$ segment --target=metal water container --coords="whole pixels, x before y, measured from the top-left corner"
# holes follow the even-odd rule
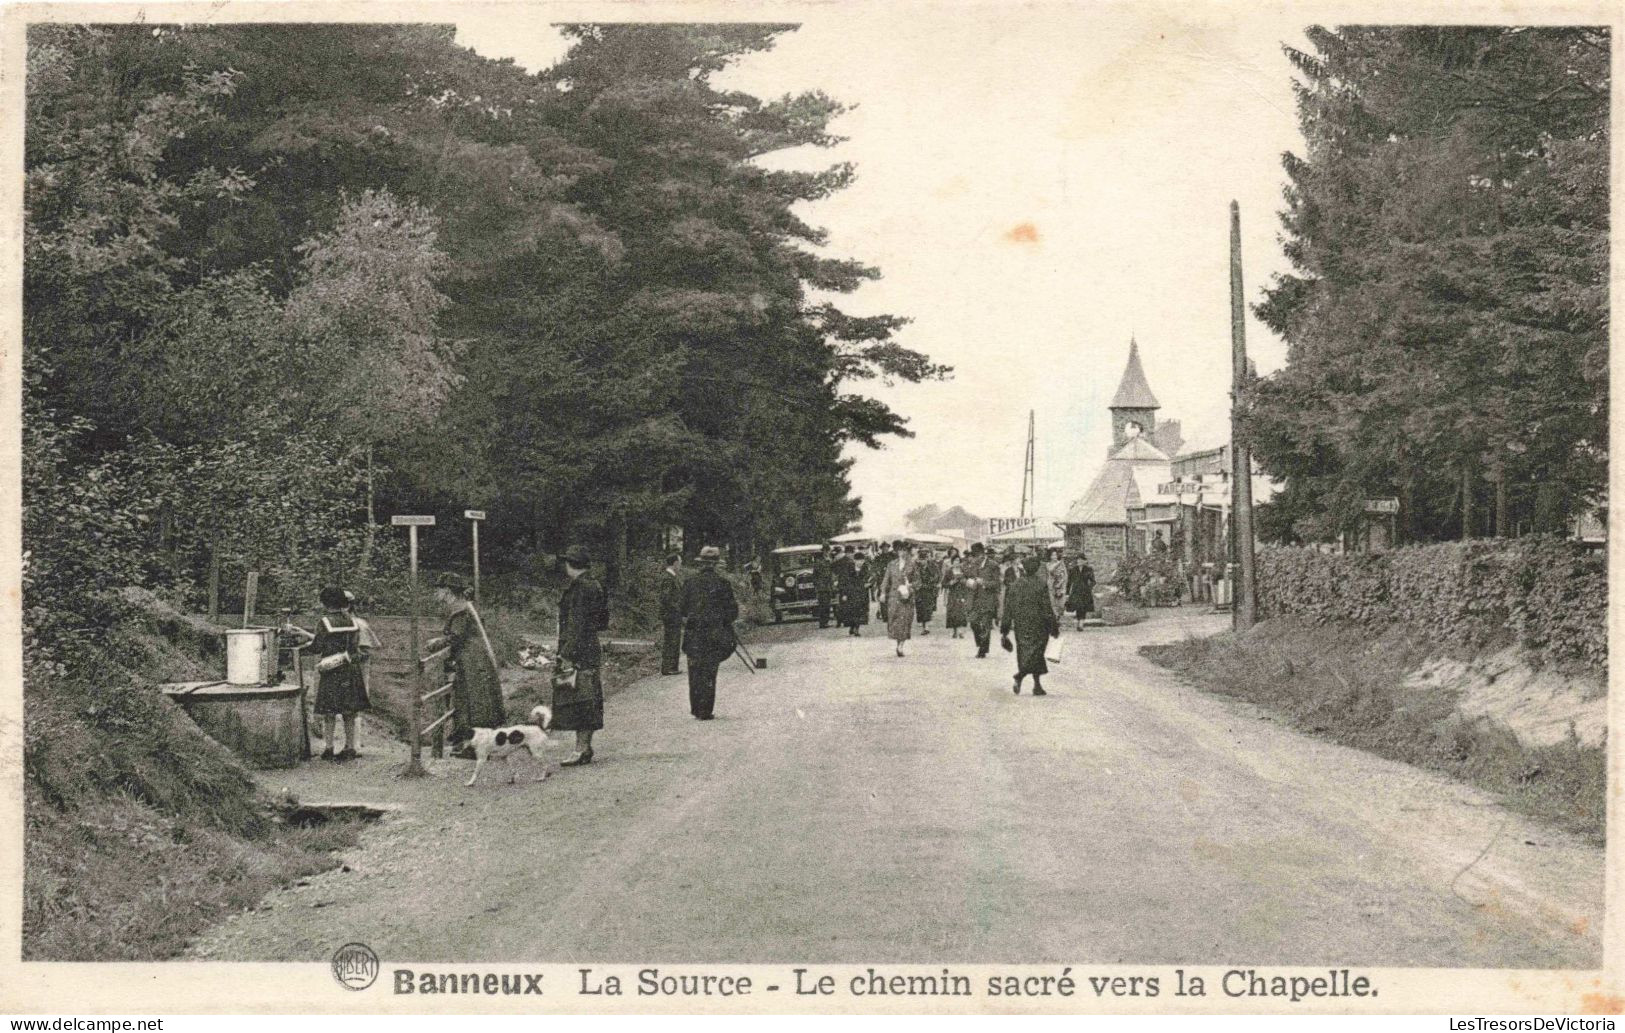
[[[266,685],[276,683],[278,671],[277,658],[278,631],[274,628],[247,628],[226,630],[226,682],[235,685]]]

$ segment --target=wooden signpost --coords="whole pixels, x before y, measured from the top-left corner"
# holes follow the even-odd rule
[[[435,516],[396,515],[391,518],[392,526],[406,526],[409,532],[410,610],[410,649],[414,663],[421,656],[419,615],[420,607],[418,572],[418,528],[435,526]],[[421,736],[417,733],[421,726],[421,713],[422,679],[420,670],[414,689],[413,716],[413,733],[408,766],[403,773],[405,777],[424,777],[427,773],[421,763]]]
[[[486,519],[486,513],[482,510],[469,509],[464,511],[464,517],[471,522],[472,548],[472,565],[474,602],[477,608],[480,603],[480,572],[478,527],[480,522]]]

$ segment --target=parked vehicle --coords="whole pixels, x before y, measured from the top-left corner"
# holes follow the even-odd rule
[[[783,547],[770,553],[770,593],[771,607],[775,623],[782,622],[786,616],[814,617],[817,604],[817,595],[814,577],[814,562],[824,547],[816,544]]]

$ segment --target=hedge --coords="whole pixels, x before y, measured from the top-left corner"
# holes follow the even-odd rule
[[[1333,554],[1305,548],[1266,548],[1257,553],[1260,616],[1294,615],[1318,624],[1350,622],[1377,627],[1402,624],[1421,630],[1442,644],[1478,648],[1510,641],[1519,645],[1532,663],[1606,674],[1607,580],[1604,558],[1559,538],[1539,536],[1408,547],[1381,554]]]

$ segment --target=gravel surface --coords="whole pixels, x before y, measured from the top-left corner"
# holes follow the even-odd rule
[[[1067,659],[1046,682],[1050,697],[1012,696],[1007,654],[976,661],[971,644],[936,629],[897,660],[887,639],[793,625],[758,633],[768,670],[723,667],[715,722],[689,718],[684,677],[647,677],[611,697],[593,766],[559,771],[569,735],[554,743],[546,782],[531,782],[527,758],[512,786],[500,764],[489,765],[476,788],[462,787],[472,762],[437,761],[428,780],[397,779],[405,747],[371,738],[357,764],[265,773],[265,785],[311,800],[398,804],[334,870],[282,891],[196,940],[190,956],[210,960],[326,960],[340,943],[359,939],[385,958],[425,961],[1179,963],[1588,968],[1601,965],[1603,851],[1506,811],[1484,794],[1441,777],[1296,733],[1248,705],[1203,694],[1134,654],[1141,644],[1222,630],[1229,618],[1174,609],[1133,627],[1067,631]]]

